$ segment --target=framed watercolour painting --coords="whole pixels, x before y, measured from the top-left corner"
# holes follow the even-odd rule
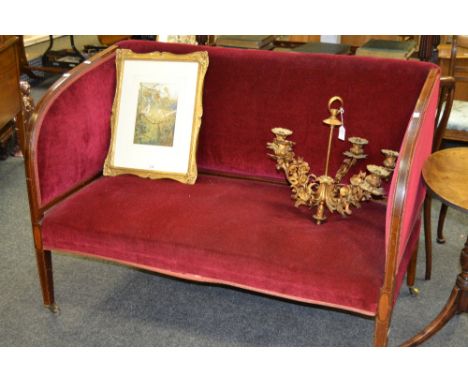
[[[197,178],[196,151],[199,130],[201,126],[203,81],[208,65],[208,52],[195,52],[187,54],[174,54],[166,52],[155,52],[143,54],[137,54],[123,48],[116,52],[117,78],[117,85],[113,108],[111,127],[111,141],[109,151],[104,166],[104,175],[111,176],[130,174],[152,179],[169,178],[188,184],[194,184]]]

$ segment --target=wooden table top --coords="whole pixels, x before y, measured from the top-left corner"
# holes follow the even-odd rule
[[[449,205],[464,211],[468,211],[468,147],[456,148],[441,150],[434,153],[428,158],[423,167],[422,174],[426,184],[433,194]]]

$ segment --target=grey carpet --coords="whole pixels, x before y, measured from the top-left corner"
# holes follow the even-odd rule
[[[27,200],[23,163],[22,158],[10,158],[0,162],[0,346],[367,346],[372,344],[373,321],[353,314],[294,303],[229,288],[191,283],[164,277],[122,266],[63,254],[53,254],[56,296],[62,314],[56,316],[43,308],[36,269]],[[402,289],[394,314],[390,336],[390,345],[397,345],[416,333],[437,314],[447,299],[459,269],[459,254],[467,234],[468,216],[449,208],[446,226],[447,243],[443,245],[434,244],[433,280],[424,282],[424,248],[420,248],[417,285],[421,290],[419,297],[411,297],[406,287]],[[468,314],[455,316],[437,335],[427,342],[425,346],[468,346]],[[437,214],[439,203],[434,201],[433,220]]]
[[[374,326],[373,320],[344,312],[298,304],[229,288],[185,282],[114,264],[63,254],[53,254],[56,299],[62,310],[58,317],[43,309],[35,262],[22,158],[11,158],[0,163],[0,239],[0,346],[366,346],[371,345]],[[417,285],[422,291],[418,297],[411,296],[406,287],[402,288],[393,317],[390,345],[396,346],[416,333],[435,317],[445,303],[459,270],[459,255],[468,231],[468,216],[449,208],[446,226],[447,243],[443,245],[434,244],[433,280],[424,282],[424,248],[420,248]],[[466,314],[456,317],[440,332],[424,345],[428,346],[468,346],[468,318]],[[31,89],[36,103],[58,76],[52,76]],[[434,201],[433,213],[434,227],[440,203]]]

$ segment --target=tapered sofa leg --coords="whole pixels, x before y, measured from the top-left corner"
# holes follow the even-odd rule
[[[47,308],[54,313],[58,313],[59,311],[58,307],[55,302],[54,294],[53,279],[52,265],[51,252],[46,250],[36,249],[36,257],[41,288],[42,290],[43,301],[46,308]]]
[[[42,293],[44,306],[54,313],[59,313],[59,309],[55,302],[54,294],[53,277],[51,251],[43,249],[42,232],[40,224],[33,224],[33,235],[36,254],[36,258],[39,277]]]
[[[378,303],[377,312],[375,319],[374,342],[374,346],[378,346],[380,347],[387,346],[388,342],[388,336],[390,325],[392,313],[393,290],[382,287],[380,294]]]
[[[374,346],[378,347],[382,347],[387,346],[388,342],[388,335],[390,320],[388,319],[384,320],[380,320],[377,316],[375,322],[374,342]]]
[[[412,253],[410,261],[408,266],[407,273],[407,283],[409,290],[412,295],[418,295],[419,293],[419,289],[414,286],[415,284],[416,275],[417,259],[418,253],[419,241],[418,239],[418,243],[417,243],[415,248]]]

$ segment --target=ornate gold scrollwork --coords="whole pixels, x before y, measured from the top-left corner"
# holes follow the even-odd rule
[[[364,146],[369,143],[366,139],[358,137],[352,137],[347,140],[352,144],[349,150],[342,153],[345,157],[334,178],[328,175],[328,169],[334,128],[342,126],[342,120],[338,117],[343,114],[343,100],[336,96],[329,100],[328,105],[330,117],[322,121],[330,127],[330,131],[324,175],[317,176],[310,172],[310,165],[301,157],[296,158],[293,148],[295,144],[287,138],[294,133],[290,130],[282,127],[276,127],[271,130],[275,136],[272,142],[267,142],[267,148],[273,151],[269,156],[276,160],[276,169],[284,171],[292,191],[292,198],[296,207],[303,205],[311,208],[316,207],[313,217],[318,225],[326,220],[325,207],[332,213],[336,211],[343,216],[351,215],[351,206],[359,208],[362,201],[384,197],[384,190],[381,185],[383,179],[388,179],[395,166],[398,153],[392,150],[383,149],[382,152],[385,156],[383,166],[367,165],[367,173],[363,171],[350,177],[349,184],[343,184],[342,179],[358,161],[367,157],[364,151]],[[337,109],[332,107],[335,102],[340,102],[341,107]]]

